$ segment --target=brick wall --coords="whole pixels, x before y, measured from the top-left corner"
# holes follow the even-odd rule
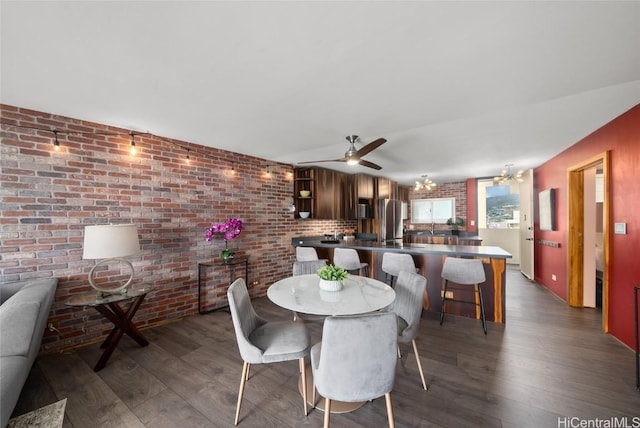
[[[444,183],[442,184],[438,183],[436,187],[431,190],[415,190],[415,188],[409,188],[408,218],[411,219],[411,200],[416,199],[447,198],[455,198],[455,207],[456,217],[461,217],[467,220],[467,184],[465,180],[464,182]],[[406,228],[425,229],[430,225],[420,224],[413,224],[408,219],[405,224]],[[436,225],[434,230],[449,230],[451,227],[444,225]],[[464,230],[465,226],[460,229]]]
[[[131,156],[128,130],[1,104],[2,139],[0,146],[0,283],[30,278],[56,277],[60,280],[50,317],[63,335],[46,332],[41,351],[52,352],[102,340],[112,325],[94,310],[67,307],[64,303],[72,294],[92,291],[86,280],[94,261],[82,260],[82,244],[84,225],[132,222],[138,226],[142,254],[130,258],[136,271],[136,281],[153,284],[156,290],[148,296],[135,318],[136,325],[145,328],[197,313],[197,263],[214,260],[224,246],[223,241],[205,242],[204,231],[211,223],[235,216],[245,221],[245,230],[229,244],[249,257],[249,280],[252,297],[264,295],[270,283],[290,274],[294,253],[290,243],[293,236],[316,235],[356,226],[352,221],[297,220],[287,209],[293,200],[292,166],[222,150],[150,135],[134,136],[138,154]],[[78,135],[59,133],[60,150],[54,150],[54,133],[27,127],[83,133]],[[221,300],[212,302],[213,307],[226,304]],[[111,272],[116,277],[124,272]]]

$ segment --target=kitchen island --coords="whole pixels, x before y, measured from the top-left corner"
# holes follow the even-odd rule
[[[416,243],[403,243],[402,240],[383,243],[374,241],[334,239],[326,239],[322,237],[292,237],[292,246],[307,246],[316,248],[319,256],[332,262],[334,248],[351,248],[357,251],[362,262],[369,262],[371,277],[384,281],[385,275],[381,269],[382,257],[385,252],[405,253],[411,255],[420,274],[428,278],[423,307],[430,312],[439,313],[441,309],[441,270],[446,257],[454,257],[477,258],[482,260],[485,270],[486,281],[480,284],[483,295],[486,320],[505,324],[506,259],[513,257],[500,247],[475,245],[451,245]],[[447,302],[447,313],[474,318],[479,318],[475,305],[456,302]],[[462,300],[474,300],[473,287],[467,287],[461,291],[456,287],[454,298]]]

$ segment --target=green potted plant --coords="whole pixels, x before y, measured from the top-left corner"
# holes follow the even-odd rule
[[[451,231],[452,235],[459,235],[459,228],[464,226],[465,224],[465,219],[461,217],[456,217],[455,219],[453,218],[449,218],[446,223],[447,225],[451,227]]]
[[[319,286],[321,290],[330,291],[340,291],[343,287],[343,281],[348,277],[348,272],[344,269],[338,266],[332,265],[326,265],[318,270],[317,273],[320,278]]]

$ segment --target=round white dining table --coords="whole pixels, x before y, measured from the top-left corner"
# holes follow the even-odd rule
[[[385,308],[395,300],[395,291],[385,283],[372,278],[354,275],[349,275],[345,281],[343,289],[339,291],[324,291],[319,288],[319,277],[315,274],[310,274],[289,277],[275,282],[268,288],[267,296],[276,305],[295,312],[316,315],[353,315],[371,312]]]
[[[395,291],[388,285],[375,279],[361,276],[349,275],[345,280],[343,289],[339,291],[324,291],[319,288],[319,278],[317,274],[309,274],[285,278],[274,283],[268,288],[267,296],[273,303],[283,308],[299,313],[328,316],[341,315],[356,315],[375,311],[385,308],[395,300]],[[350,412],[361,407],[365,402],[348,402],[333,401],[331,408],[331,413],[341,413]],[[306,371],[307,398],[311,399],[314,393],[313,381],[310,366]],[[319,394],[315,394],[317,401],[308,403],[315,408],[324,411],[324,400]],[[298,386],[301,392],[303,383],[299,381]]]

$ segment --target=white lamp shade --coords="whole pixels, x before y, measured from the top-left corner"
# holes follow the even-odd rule
[[[101,259],[121,257],[137,254],[140,252],[140,248],[137,229],[135,225],[125,224],[127,225],[103,225],[85,226],[83,253],[83,259]]]

